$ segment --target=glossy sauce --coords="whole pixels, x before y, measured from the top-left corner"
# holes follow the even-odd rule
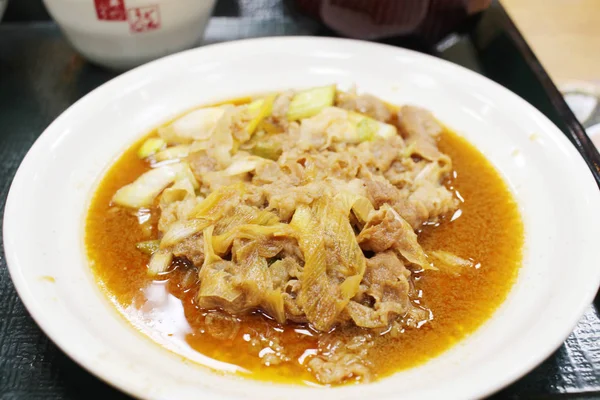
[[[318,337],[314,331],[298,325],[280,325],[259,314],[242,317],[241,328],[233,340],[218,340],[206,331],[204,323],[205,312],[195,306],[195,274],[191,274],[181,265],[153,281],[146,273],[148,257],[136,250],[135,243],[156,237],[157,212],[153,212],[151,220],[152,231],[141,230],[138,217],[133,212],[111,207],[110,200],[116,190],[134,180],[150,167],[135,155],[141,141],[125,152],[104,177],[91,203],[86,226],[86,244],[94,273],[113,303],[132,323],[164,345],[181,353],[192,354],[196,351],[210,358],[189,357],[212,367],[247,374],[253,378],[284,382],[315,382],[313,378],[301,364],[315,352]],[[386,335],[379,336],[369,355],[377,378],[420,364],[436,356],[472,332],[488,319],[505,298],[516,278],[522,257],[523,228],[517,206],[499,174],[474,147],[454,133],[446,132],[440,137],[439,148],[453,159],[454,175],[446,184],[464,199],[458,212],[443,219],[438,226],[426,226],[418,237],[425,250],[445,250],[474,261],[477,266],[458,276],[431,272],[421,273],[415,287],[423,292],[422,303],[432,311],[433,319],[417,329],[407,329],[396,338]],[[265,367],[260,358],[269,348],[268,340],[277,337],[291,361]],[[354,335],[359,328],[333,331],[333,335]],[[211,364],[210,359],[221,361],[226,364]],[[267,339],[256,340],[260,335]]]

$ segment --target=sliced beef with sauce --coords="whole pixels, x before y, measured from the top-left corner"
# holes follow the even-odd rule
[[[185,131],[187,136],[177,137],[177,129],[190,126],[175,123],[167,129],[170,141],[181,144],[176,153],[185,154],[183,160],[170,160],[172,167],[159,166],[137,185],[162,185],[154,196],[161,214],[158,223],[158,248],[149,261],[154,273],[167,270],[172,259],[185,259],[198,270],[196,306],[210,311],[205,320],[209,335],[221,340],[230,340],[238,334],[237,317],[259,311],[281,324],[300,322],[319,334],[319,352],[305,364],[321,384],[337,384],[353,379],[368,381],[374,376],[366,356],[373,342],[371,335],[416,326],[428,318],[425,306],[416,306],[411,289],[412,271],[434,270],[416,235],[423,224],[434,222],[458,206],[457,200],[444,184],[452,168],[450,158],[439,151],[436,140],[443,128],[427,110],[407,105],[395,111],[373,96],[339,92],[324,86],[312,92],[285,92],[244,105],[229,105],[206,112],[204,123],[212,132]],[[327,333],[337,329],[364,330],[364,334],[328,342]],[[282,348],[276,348],[266,364],[290,361]]]

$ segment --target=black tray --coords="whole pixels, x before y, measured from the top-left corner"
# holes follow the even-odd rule
[[[0,25],[0,207],[3,211],[10,183],[20,162],[32,144],[51,121],[82,96],[117,75],[86,62],[71,49],[55,24],[49,21],[23,21],[24,7],[14,0],[6,16],[13,20]],[[426,46],[411,38],[385,41],[390,44],[413,48],[455,62],[489,77],[525,98],[551,119],[579,149],[600,184],[600,157],[544,70],[500,5],[495,2],[492,7],[434,46]],[[124,399],[128,397],[89,374],[63,354],[40,330],[31,318],[18,298],[8,275],[3,250],[0,246],[0,399],[74,399],[81,398]],[[600,297],[587,310],[579,324],[560,349],[531,373],[494,396],[500,398],[600,398]],[[205,44],[251,37],[283,35],[334,35],[318,22],[295,14],[285,0],[220,0],[206,34]]]

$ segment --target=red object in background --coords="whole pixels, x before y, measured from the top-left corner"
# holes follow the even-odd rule
[[[491,0],[295,0],[300,9],[324,22],[331,29],[344,36],[370,40],[386,38],[395,36],[412,35],[420,37],[426,41],[436,42],[470,16],[490,6]]]
[[[133,8],[128,8],[127,13],[131,31],[136,33],[156,30],[160,28],[160,20],[159,5],[153,5],[151,6]]]
[[[127,15],[125,7],[124,0],[94,0],[95,7],[98,19],[108,21],[127,21]]]

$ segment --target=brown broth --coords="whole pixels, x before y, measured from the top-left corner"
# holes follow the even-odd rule
[[[395,339],[388,335],[379,336],[369,356],[377,378],[420,364],[438,355],[475,330],[489,318],[506,297],[517,276],[522,254],[523,228],[517,205],[499,174],[477,149],[454,133],[446,131],[439,141],[440,149],[452,158],[455,174],[447,185],[465,200],[460,206],[462,214],[454,220],[449,215],[437,226],[425,227],[418,238],[425,250],[445,250],[475,261],[479,267],[457,276],[433,272],[423,272],[415,287],[423,291],[423,303],[433,312],[433,320],[416,329],[408,329]],[[297,360],[317,347],[318,335],[299,325],[279,325],[259,314],[243,316],[240,331],[233,340],[219,340],[207,333],[204,324],[205,311],[198,309],[194,303],[196,288],[184,289],[185,268],[181,266],[154,281],[146,273],[148,257],[136,250],[135,243],[157,236],[155,223],[152,232],[143,232],[135,215],[127,211],[111,207],[110,200],[117,189],[132,181],[150,167],[135,155],[140,142],[126,151],[111,168],[103,179],[92,201],[86,223],[86,245],[94,274],[114,304],[132,321],[133,310],[149,311],[144,292],[149,287],[163,288],[181,302],[191,331],[182,335],[191,348],[211,358],[242,367],[251,378],[283,382],[315,382],[313,378]],[[292,361],[265,367],[258,356],[261,346],[254,346],[246,339],[259,334],[278,337]],[[357,329],[335,330],[332,335],[353,335]]]

